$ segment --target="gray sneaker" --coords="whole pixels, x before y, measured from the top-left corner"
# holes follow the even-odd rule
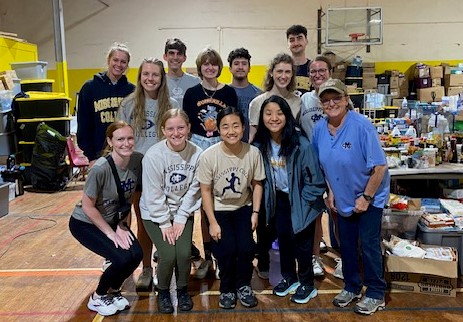
[[[336,295],[332,302],[335,306],[343,308],[344,307],[350,304],[352,301],[361,299],[362,295],[360,294],[355,294],[344,289],[337,295]]]
[[[370,315],[374,313],[378,310],[384,310],[385,308],[385,303],[384,299],[375,299],[368,297],[364,296],[362,300],[357,303],[354,308],[354,312],[361,314],[368,315]]]

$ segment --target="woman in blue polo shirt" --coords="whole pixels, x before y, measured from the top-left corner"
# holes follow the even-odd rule
[[[383,209],[388,200],[390,179],[385,156],[380,144],[376,129],[367,118],[349,108],[349,99],[346,86],[339,79],[329,79],[319,88],[319,96],[326,118],[317,122],[313,134],[313,144],[319,155],[320,165],[324,171],[329,188],[328,205],[339,214],[338,218],[341,256],[343,264],[344,288],[332,301],[335,306],[344,307],[360,299],[353,310],[358,313],[369,315],[385,307],[384,297],[386,288],[384,277],[381,249],[381,222]],[[363,262],[363,282],[360,275],[358,247],[359,241]],[[363,299],[361,291],[364,284],[367,288]]]

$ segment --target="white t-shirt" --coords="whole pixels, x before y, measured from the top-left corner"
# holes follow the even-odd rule
[[[310,140],[312,140],[312,132],[316,122],[322,118],[324,114],[321,105],[318,95],[315,91],[311,91],[302,95],[301,100],[302,98],[302,105],[301,110],[300,117],[299,121],[302,129]]]

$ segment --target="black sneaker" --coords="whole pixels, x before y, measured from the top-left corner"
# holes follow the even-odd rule
[[[291,301],[295,303],[302,304],[308,303],[310,299],[315,298],[318,294],[317,290],[313,287],[305,285],[300,285],[297,289],[295,294],[291,296]]]
[[[235,308],[236,304],[236,297],[235,293],[229,292],[227,293],[221,293],[219,299],[219,307],[220,307],[224,309],[231,309]]]
[[[187,287],[183,287],[185,288],[177,289],[178,309],[181,311],[190,311],[193,307],[193,303],[191,298],[188,292]]]
[[[167,314],[173,313],[174,309],[171,301],[170,294],[169,290],[159,290],[157,299],[158,309],[160,313]]]
[[[241,286],[237,291],[237,296],[243,306],[248,307],[248,308],[256,306],[258,303],[257,299],[254,294],[250,286]]]
[[[273,289],[273,294],[277,295],[282,297],[287,295],[290,293],[294,293],[299,286],[301,284],[297,281],[294,281],[290,280],[282,279],[278,285]]]

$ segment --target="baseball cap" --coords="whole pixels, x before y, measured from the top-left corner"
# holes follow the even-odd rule
[[[322,84],[319,88],[318,95],[321,96],[323,92],[332,90],[341,94],[347,95],[347,88],[346,86],[341,80],[337,79],[330,78]]]

